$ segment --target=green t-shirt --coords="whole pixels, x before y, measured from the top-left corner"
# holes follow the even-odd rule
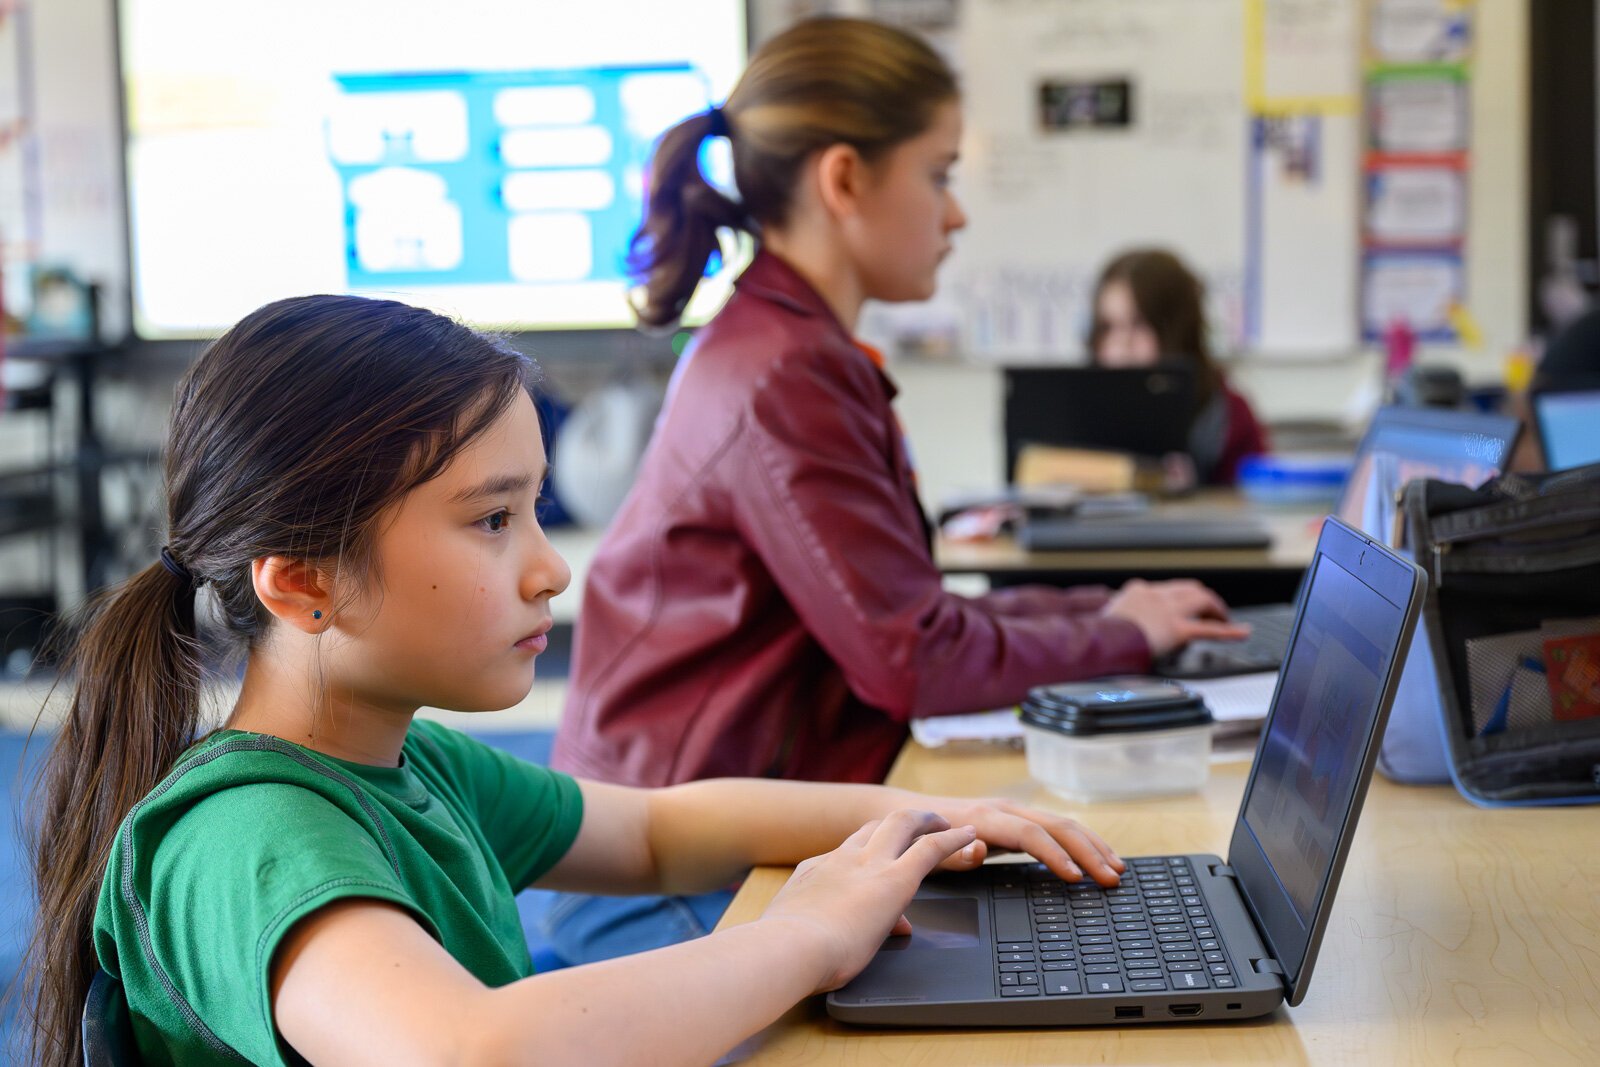
[[[196,745],[126,818],[112,847],[92,932],[100,966],[123,981],[143,1061],[157,1064],[286,1063],[297,1059],[272,1025],[268,969],[282,937],[300,919],[335,900],[357,897],[389,901],[407,909],[461,964],[493,988],[533,973],[513,895],[550,869],[570,848],[582,819],[581,794],[571,777],[527,763],[438,724],[418,720],[409,731],[399,768],[379,768],[339,760],[267,735],[222,730]]]

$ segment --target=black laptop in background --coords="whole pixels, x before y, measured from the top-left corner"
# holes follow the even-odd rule
[[[1433,478],[1475,486],[1499,474],[1510,454],[1521,424],[1515,417],[1472,411],[1386,406],[1376,412],[1356,450],[1354,464],[1334,514],[1349,525],[1386,544],[1395,544],[1399,493],[1413,478]],[[1252,627],[1251,637],[1241,642],[1196,641],[1156,664],[1154,673],[1177,678],[1203,678],[1276,670],[1282,662],[1295,606],[1291,604],[1268,604],[1235,609],[1232,616]]]
[[[1188,434],[1194,415],[1196,384],[1192,368],[1183,364],[1163,364],[1147,368],[1049,367],[1010,367],[1005,369],[1003,425],[1007,482],[1013,480],[1021,450],[1031,444],[1109,451],[1150,458],[1188,452]],[[1138,515],[1098,514],[1086,505],[1064,515],[1030,515],[1017,531],[1018,543],[1028,551],[1127,550],[1212,548],[1263,548],[1270,544],[1270,532],[1254,517],[1196,516],[1179,527],[1161,519]]]
[[[1107,890],[1090,881],[1064,884],[1039,864],[991,864],[973,872],[928,878],[906,911],[914,933],[890,938],[858,978],[826,998],[829,1014],[852,1023],[893,1026],[1053,1026],[1231,1020],[1257,1016],[1303,1000],[1359,816],[1424,591],[1424,572],[1380,543],[1331,518],[1325,525],[1302,592],[1289,650],[1232,833],[1228,858],[1199,854],[1131,858],[1121,886]]]
[[[1007,367],[1004,372],[1003,430],[1007,484],[1012,481],[1020,451],[1029,444],[1104,450],[1153,457],[1187,450],[1189,428],[1193,417],[1196,383],[1189,367],[1162,365],[1148,368],[1120,369],[1089,367]]]

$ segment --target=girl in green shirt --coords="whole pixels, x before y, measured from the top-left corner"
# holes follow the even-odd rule
[[[650,791],[578,780],[523,763],[412,715],[423,705],[482,712],[514,705],[528,692],[568,571],[534,518],[546,467],[526,356],[427,310],[353,296],[284,299],[252,313],[206,350],[180,383],[164,452],[168,538],[158,560],[95,604],[74,657],[72,706],[52,749],[34,858],[40,913],[31,958],[36,995],[35,1061],[81,1063],[78,1016],[97,968],[122,981],[142,1059],[152,1063],[707,1063],[807,995],[841,986],[868,961],[930,870],[976,866],[990,849],[1027,850],[1061,876],[1115,883],[1123,864],[1097,836],[1070,820],[1006,803],[925,797],[880,787],[717,779]],[[658,951],[534,976],[512,897],[528,885],[594,893],[695,893],[726,884],[756,864],[801,864],[760,920]],[[222,728],[202,737],[196,595],[247,651],[242,689]]]

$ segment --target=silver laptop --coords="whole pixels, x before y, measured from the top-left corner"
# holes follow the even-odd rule
[[[851,1023],[897,1026],[1051,1026],[1237,1019],[1260,1015],[1304,997],[1359,815],[1400,670],[1400,655],[1411,637],[1426,583],[1421,569],[1332,517],[1324,527],[1301,595],[1288,653],[1235,825],[1226,861],[1206,853],[1133,858],[1119,888],[1106,890],[1091,882],[1063,883],[1038,864],[991,864],[975,872],[936,875],[926,881],[907,910],[915,932],[889,940],[859,977],[827,998],[828,1013]]]
[[[1394,544],[1399,495],[1405,484],[1415,478],[1432,478],[1475,486],[1499,474],[1509,455],[1520,425],[1516,418],[1480,412],[1389,406],[1377,411],[1355,452],[1355,462],[1334,513],[1347,523],[1388,544]],[[1230,613],[1235,620],[1251,625],[1251,635],[1242,642],[1196,641],[1157,663],[1154,673],[1176,678],[1201,678],[1275,670],[1281,665],[1295,606],[1287,603],[1242,607]]]

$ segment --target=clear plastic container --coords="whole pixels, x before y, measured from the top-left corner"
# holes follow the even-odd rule
[[[1031,691],[1019,707],[1030,774],[1053,793],[1070,800],[1084,802],[1177,794],[1195,791],[1204,785],[1209,771],[1212,716],[1200,696],[1179,683],[1167,679],[1124,677],[1040,687]]]
[[[1207,780],[1211,747],[1211,727],[1208,723],[1162,730],[1075,737],[1023,722],[1027,764],[1030,775],[1055,795],[1080,803],[1189,793],[1201,789]]]

